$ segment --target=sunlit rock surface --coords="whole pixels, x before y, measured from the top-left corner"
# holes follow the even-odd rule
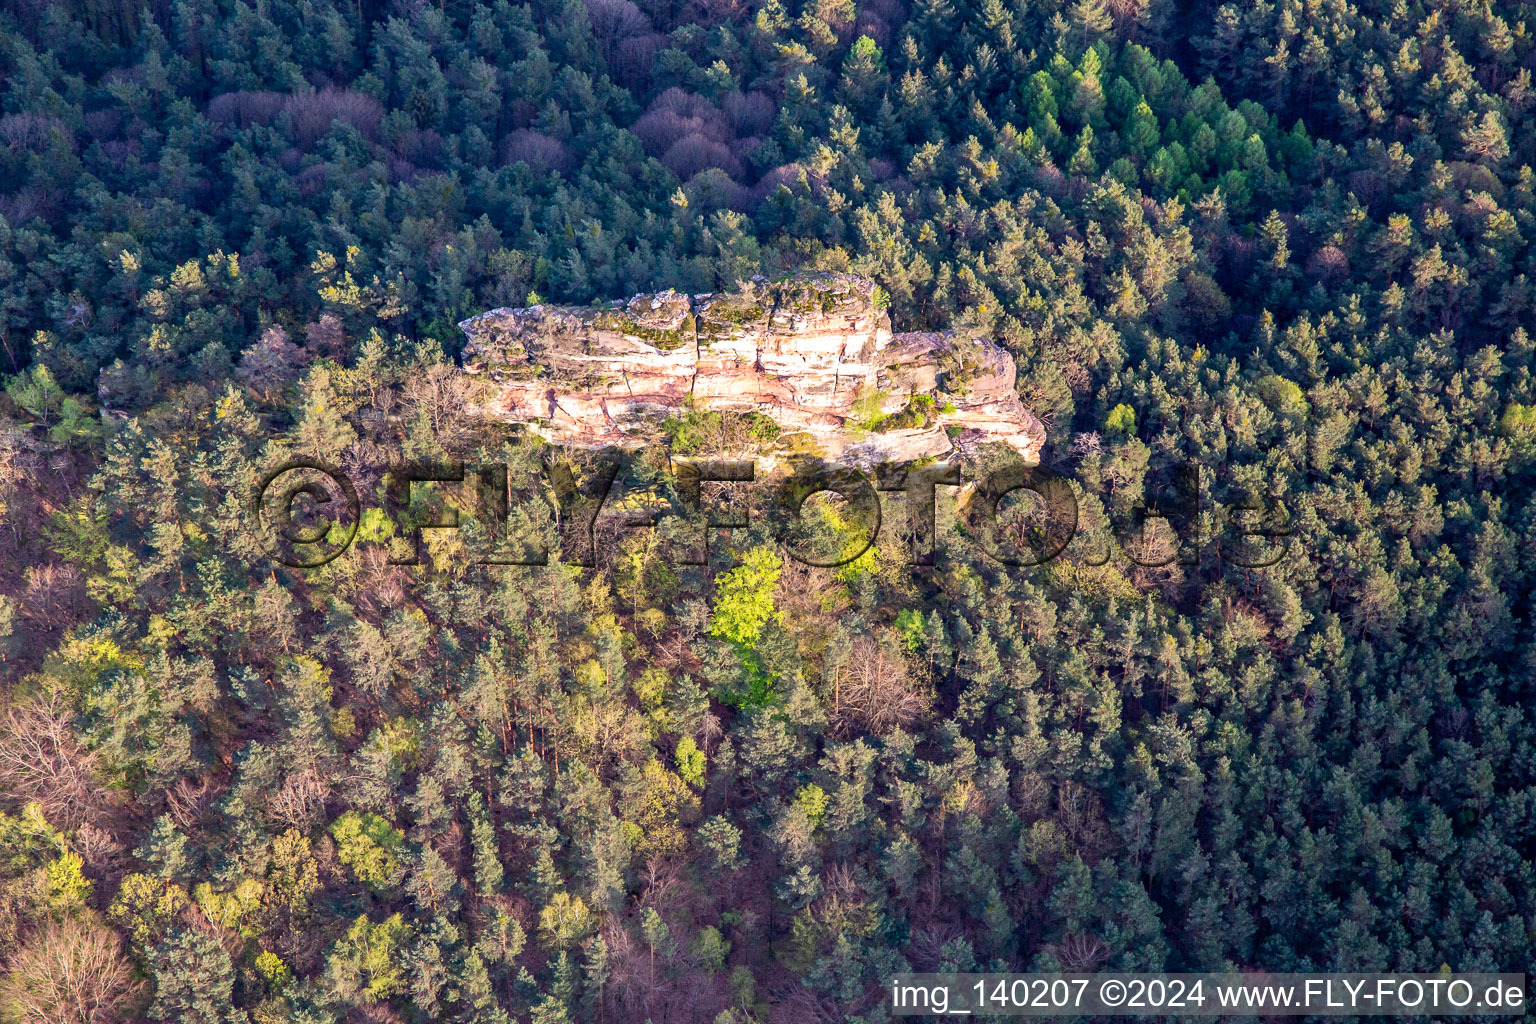
[[[588,447],[643,445],[661,436],[663,420],[689,411],[756,412],[775,421],[785,450],[819,454],[838,463],[866,465],[969,452],[987,441],[1005,444],[1036,460],[1045,430],[1017,398],[1014,359],[994,342],[952,332],[893,334],[872,282],[852,275],[817,273],[771,282],[758,278],[734,292],[688,296],[670,290],[600,307],[541,306],[493,310],[459,324],[470,340],[463,357],[466,370],[492,379],[498,388],[485,413],[524,425],[552,442]]]

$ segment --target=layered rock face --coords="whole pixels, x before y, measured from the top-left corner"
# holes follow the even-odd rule
[[[760,413],[778,424],[781,442],[793,451],[814,452],[846,465],[903,462],[996,441],[1036,459],[1045,430],[1018,400],[1013,358],[994,343],[948,332],[892,334],[888,315],[879,307],[873,282],[850,275],[819,273],[770,282],[759,278],[735,292],[689,296],[668,290],[597,308],[553,306],[494,310],[460,323],[470,340],[463,357],[467,372],[487,375],[499,386],[487,414],[525,425],[552,442],[589,447],[641,445],[661,435],[661,420],[692,410]]]

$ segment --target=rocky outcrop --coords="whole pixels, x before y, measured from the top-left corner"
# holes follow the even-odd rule
[[[1013,358],[995,343],[956,332],[894,334],[872,282],[849,274],[802,274],[774,282],[756,279],[733,292],[689,296],[670,290],[600,307],[541,306],[493,310],[459,324],[470,340],[463,357],[466,371],[487,376],[498,386],[486,413],[522,424],[553,442],[589,447],[641,445],[660,436],[662,420],[693,410],[760,414],[776,423],[779,443],[791,451],[812,452],[845,464],[903,462],[996,441],[1036,459],[1045,431],[1018,400]]]

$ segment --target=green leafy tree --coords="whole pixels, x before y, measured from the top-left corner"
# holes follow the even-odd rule
[[[709,624],[710,634],[751,649],[758,641],[767,622],[782,622],[782,614],[775,608],[773,596],[782,568],[782,560],[766,547],[760,547],[747,551],[740,566],[719,575],[716,579],[715,605]]]
[[[679,774],[683,781],[696,788],[702,788],[705,780],[706,762],[705,754],[697,746],[696,742],[692,737],[684,736],[678,742],[675,754]]]
[[[326,980],[333,992],[342,999],[358,998],[365,1004],[384,1001],[406,990],[408,981],[404,959],[404,950],[412,935],[412,930],[399,913],[376,922],[365,915],[358,916],[344,936],[333,945],[326,958]]]
[[[404,843],[404,834],[379,815],[365,812],[348,811],[334,821],[329,830],[337,845],[337,858],[350,868],[358,879],[375,890],[386,890],[398,882],[402,867],[399,855]]]

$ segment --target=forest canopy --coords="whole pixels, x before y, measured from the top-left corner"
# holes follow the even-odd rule
[[[1536,971],[1536,565],[1536,342],[1536,7],[1528,0],[1262,0],[15,0],[0,11],[0,613],[0,1021],[806,1022],[886,1020],[884,983],[897,971]],[[668,288],[695,294],[814,269],[871,277],[904,331],[956,329],[994,338],[1017,360],[1019,397],[1048,428],[1042,460],[1070,480],[1081,521],[1062,557],[1030,569],[990,559],[944,499],[936,564],[912,567],[896,524],[853,563],[823,569],[794,561],[759,517],[712,535],[705,565],[675,559],[673,537],[604,518],[596,565],[473,566],[462,548],[485,538],[427,530],[419,565],[396,564],[403,539],[448,511],[439,488],[391,516],[379,467],[394,459],[506,465],[510,541],[559,546],[539,495],[551,459],[579,483],[592,466],[478,417],[457,322],[495,307],[601,302]],[[250,482],[287,457],[351,471],[366,507],[351,551],[312,571],[274,564],[250,527]],[[1252,509],[1275,509],[1295,542],[1272,567],[1178,555],[1146,517],[1182,466],[1200,473],[1202,537]],[[638,462],[636,486],[666,493],[671,455],[712,453],[769,432],[695,418]]]

